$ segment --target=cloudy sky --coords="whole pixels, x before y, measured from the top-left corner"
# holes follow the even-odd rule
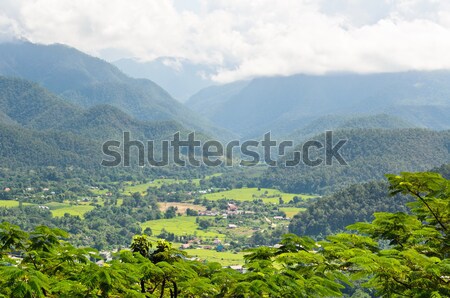
[[[217,70],[209,75],[217,82],[227,82],[259,76],[311,73],[318,74],[336,71],[346,71],[363,73],[408,70],[450,69],[450,1],[442,0],[274,0],[247,1],[237,0],[210,1],[196,0],[136,0],[130,1],[108,0],[0,0],[0,39],[21,38],[40,43],[63,43],[108,60],[131,57],[146,61],[161,57],[174,57],[212,66]]]

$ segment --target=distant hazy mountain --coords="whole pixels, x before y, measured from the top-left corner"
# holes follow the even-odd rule
[[[354,115],[371,115],[383,113],[399,117],[415,126],[436,129],[450,129],[450,71],[435,71],[433,72],[412,72],[360,75],[356,74],[337,74],[321,76],[301,75],[282,77],[257,78],[234,89],[236,83],[203,90],[191,97],[187,104],[196,111],[209,117],[211,121],[243,136],[253,136],[260,135],[269,130],[277,134],[288,134],[295,130],[305,126],[314,120],[327,115],[341,116]],[[232,92],[223,92],[231,88]]]
[[[212,115],[215,115],[221,113],[221,109],[235,96],[239,94],[249,83],[249,81],[239,81],[233,83],[222,85],[217,85],[208,87],[201,90],[192,96],[186,103],[187,106],[196,111],[203,116],[212,119]]]
[[[134,59],[123,59],[113,62],[118,68],[131,77],[149,79],[161,86],[170,93],[173,97],[182,102],[186,101],[188,98],[201,89],[214,84],[206,75],[212,71],[210,67],[203,65],[195,64],[185,60],[181,59],[167,57],[165,58],[159,58],[153,61],[147,62],[140,62]]]
[[[72,48],[62,45],[39,45],[26,42],[0,43],[0,74],[8,76],[15,76],[36,82],[72,103],[78,106],[86,108],[107,104],[116,107],[141,120],[164,121],[175,121],[179,122],[188,128],[212,133],[227,134],[225,132],[213,127],[206,121],[174,99],[163,89],[153,82],[146,79],[134,79],[125,75],[116,67],[100,59],[92,57]]]

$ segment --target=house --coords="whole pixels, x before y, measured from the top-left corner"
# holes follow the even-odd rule
[[[183,244],[180,246],[180,249],[187,249],[191,247],[191,244],[187,243]]]
[[[236,211],[238,208],[235,204],[229,203],[228,204],[228,208],[226,208],[230,211]]]
[[[232,266],[228,266],[228,268],[238,271],[241,273],[245,273],[246,271],[246,269],[241,265],[230,265]]]

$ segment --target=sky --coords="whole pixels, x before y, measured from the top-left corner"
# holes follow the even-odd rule
[[[296,0],[260,1],[224,0],[211,1],[197,0],[134,0],[130,1],[110,0],[0,0],[0,41],[20,38],[42,44],[63,43],[110,61],[131,57],[143,61],[151,61],[160,57],[173,57],[180,61],[187,61],[210,66],[214,70],[206,74],[212,80],[223,83],[263,76],[293,75],[298,73],[319,74],[334,72],[351,72],[364,73],[423,70],[450,69],[450,1],[444,0]],[[182,67],[181,63],[173,63],[174,68]]]

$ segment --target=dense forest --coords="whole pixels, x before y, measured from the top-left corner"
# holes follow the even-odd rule
[[[368,222],[373,220],[373,214],[376,212],[407,212],[406,203],[411,199],[400,195],[391,197],[387,188],[387,182],[382,182],[370,182],[362,184],[356,184],[327,196],[313,200],[308,204],[306,210],[295,216],[291,222],[289,227],[289,231],[298,235],[306,235],[310,236],[321,237],[343,231],[347,225],[357,222]]]
[[[228,134],[225,130],[214,126],[171,97],[165,90],[150,80],[130,78],[113,65],[103,60],[88,55],[73,48],[59,44],[47,45],[35,44],[28,42],[0,43],[0,74],[5,76],[16,77],[39,83],[45,88],[69,102],[79,107],[88,108],[98,105],[111,105],[140,120],[149,121],[177,121],[185,127],[207,134],[213,135],[217,132]]]
[[[397,173],[401,171],[421,171],[450,162],[450,131],[434,131],[422,129],[395,129],[391,130],[377,129],[353,129],[333,131],[334,145],[341,139],[348,141],[339,152],[348,165],[340,165],[335,158],[332,165],[326,165],[325,162],[315,167],[308,166],[302,163],[294,167],[290,167],[283,164],[286,160],[293,160],[292,152],[286,157],[282,158],[280,166],[269,168],[261,182],[264,187],[276,186],[287,192],[304,193],[329,193],[337,189],[357,183],[381,179],[385,173]],[[312,148],[310,159],[320,158],[325,161],[325,148],[318,149]],[[325,133],[310,139],[325,143]],[[302,152],[301,144],[295,151]]]
[[[448,129],[448,105],[440,104],[447,93],[449,72],[419,72],[369,76],[347,75],[262,78],[208,88],[195,96],[186,104],[203,111],[197,114],[174,100],[167,92],[149,80],[130,78],[109,63],[62,45],[37,45],[27,42],[0,44],[0,216],[0,297],[336,297],[450,297],[448,252],[450,165],[450,131],[429,129]],[[132,139],[160,141],[169,140],[176,131],[183,137],[195,129],[198,140],[231,140],[235,135],[252,137],[270,127],[277,133],[300,143],[310,139],[326,144],[324,130],[333,129],[333,146],[340,140],[348,140],[339,152],[348,165],[331,164],[314,167],[301,164],[292,168],[284,164],[298,152],[306,156],[300,144],[279,159],[277,168],[260,163],[253,167],[157,167],[139,166],[132,157],[132,167],[101,167],[103,142],[110,139],[121,140],[124,131],[130,131]],[[194,250],[240,256],[240,268],[202,260],[187,253],[186,245]],[[336,96],[346,99],[347,112],[340,114],[330,90],[336,91]],[[311,149],[310,159],[325,158],[326,148]],[[389,86],[382,93],[382,100],[372,102],[373,91],[381,86]],[[419,79],[430,84],[418,91],[413,83]],[[256,108],[256,99],[268,99],[263,109]],[[357,88],[350,88],[349,77],[361,83]],[[268,100],[274,95],[283,94],[282,102]],[[202,118],[200,114],[225,128],[218,128]],[[337,113],[315,112],[323,106]],[[402,100],[404,96],[411,96],[416,106]],[[182,225],[190,225],[191,229],[181,232]],[[377,113],[363,113],[367,107]],[[169,222],[179,230],[169,229]],[[304,85],[303,93],[296,89]]]
[[[372,222],[357,223],[346,227],[353,232],[331,235],[319,242],[305,236],[300,237],[287,233],[277,247],[259,247],[248,251],[245,257],[245,266],[242,272],[213,263],[199,263],[164,241],[152,242],[144,235],[135,235],[129,249],[117,252],[111,260],[104,260],[93,248],[78,248],[66,241],[68,234],[60,229],[38,226],[30,234],[7,222],[0,224],[0,293],[5,297],[213,297],[323,297],[338,296],[367,297],[371,295],[394,297],[445,297],[450,295],[448,252],[450,216],[450,181],[435,173],[404,173],[400,175],[388,175],[390,194],[400,193],[412,199],[408,205],[410,213],[400,212],[376,212]]]

